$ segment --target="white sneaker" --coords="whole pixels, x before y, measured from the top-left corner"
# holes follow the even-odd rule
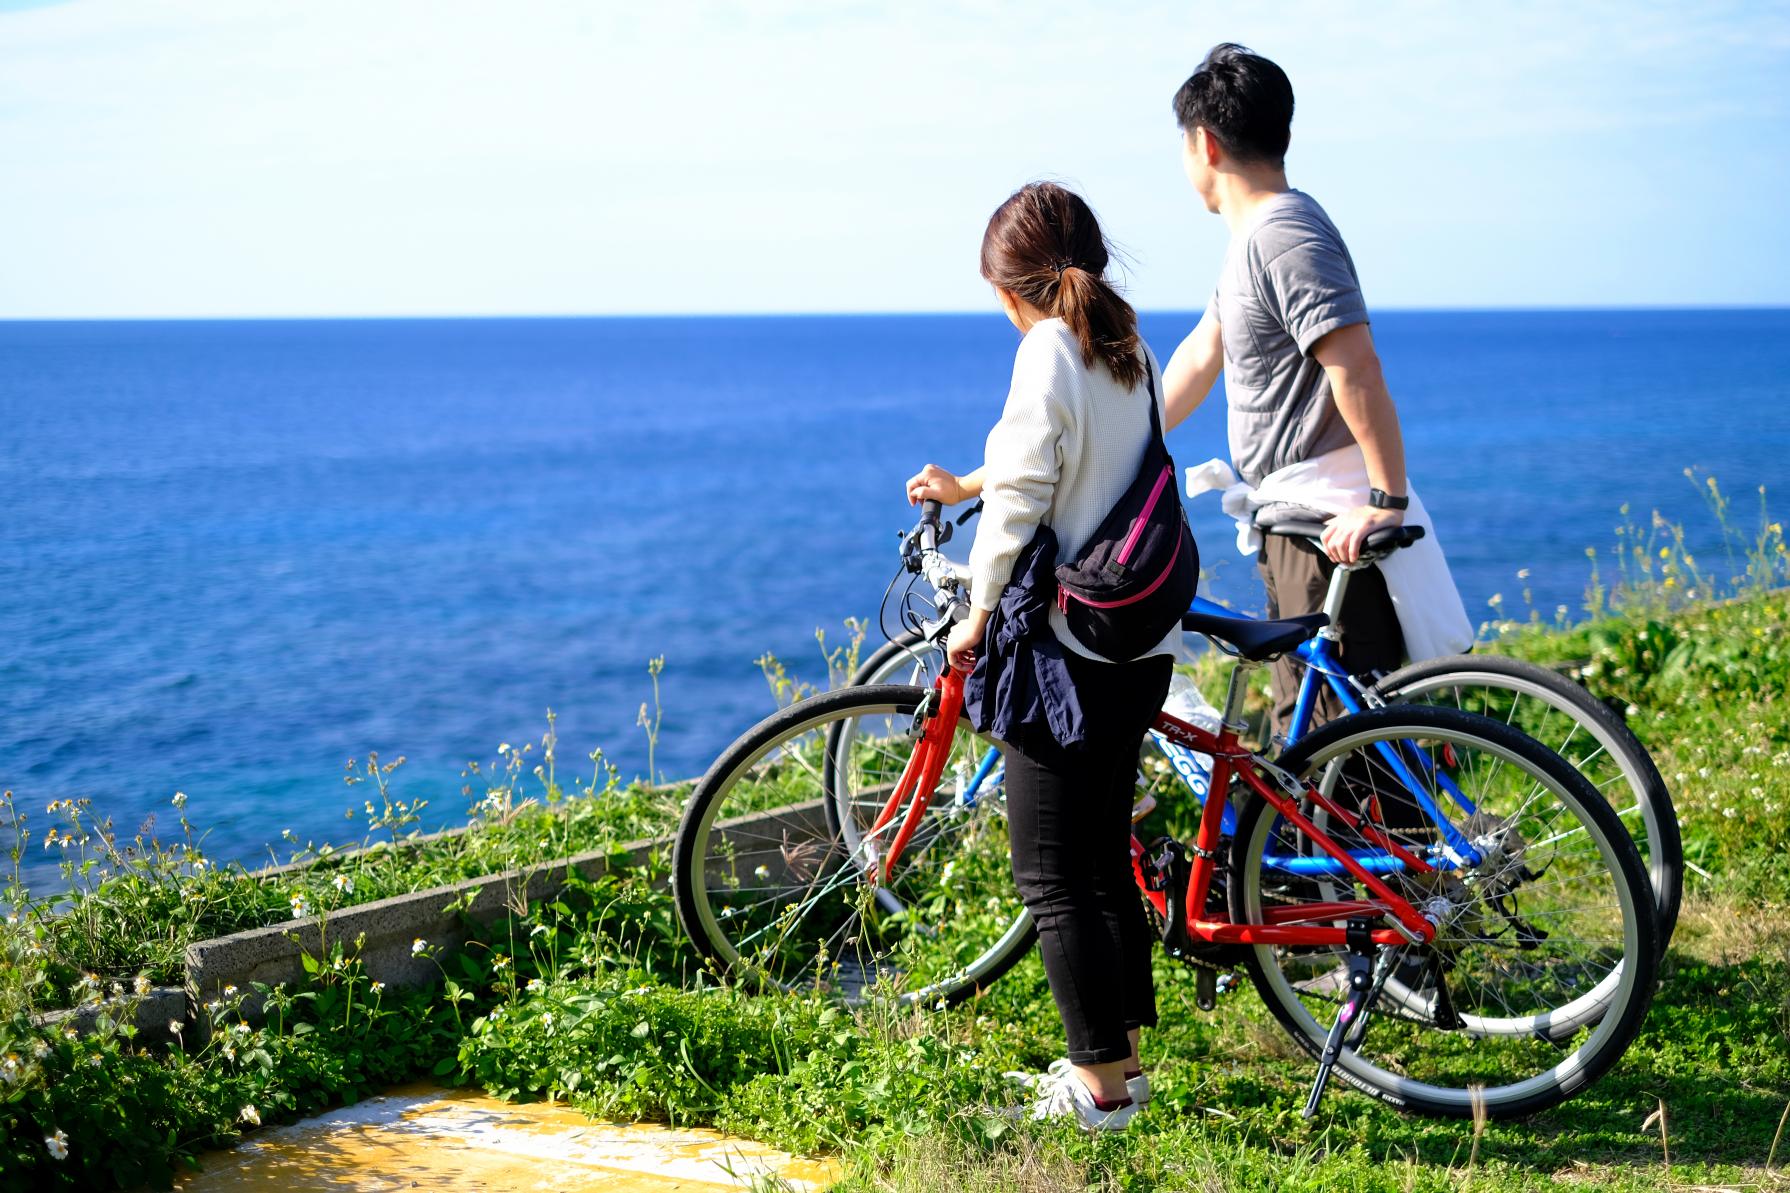
[[[1136,1076],[1126,1078],[1127,1091],[1135,1105],[1140,1109],[1151,1101],[1152,1091],[1148,1073],[1140,1073]],[[1028,1089],[1050,1074],[1060,1072],[1059,1066],[1069,1066],[1067,1058],[1061,1058],[1051,1064],[1046,1074],[1038,1075],[1010,1072],[1003,1075],[1017,1081]]]
[[[1040,1121],[1061,1117],[1073,1117],[1082,1128],[1091,1131],[1124,1129],[1139,1107],[1134,1098],[1114,1109],[1102,1110],[1097,1106],[1093,1095],[1075,1074],[1069,1061],[1064,1058],[1053,1062],[1043,1074],[1008,1073],[1004,1075],[1017,1081],[1035,1097],[1032,1105],[1018,1109],[1015,1116]]]
[[[1137,1076],[1127,1078],[1126,1083],[1128,1093],[1135,1105],[1140,1109],[1149,1103],[1152,1096],[1150,1082],[1147,1073],[1141,1073]]]

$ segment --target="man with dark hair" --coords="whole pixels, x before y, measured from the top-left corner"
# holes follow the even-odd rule
[[[1225,218],[1232,236],[1218,284],[1199,324],[1177,349],[1164,371],[1166,422],[1174,427],[1205,399],[1222,369],[1226,376],[1230,453],[1260,526],[1282,520],[1326,521],[1321,552],[1303,539],[1266,535],[1257,556],[1272,616],[1292,616],[1320,609],[1334,567],[1356,561],[1368,533],[1402,523],[1408,500],[1399,418],[1383,378],[1355,268],[1339,232],[1315,200],[1288,185],[1284,165],[1294,107],[1292,84],[1277,64],[1230,42],[1214,48],[1173,98],[1187,176],[1208,210]],[[1379,568],[1367,568],[1352,577],[1342,614],[1342,660],[1351,673],[1400,666],[1405,646],[1396,611]],[[1273,732],[1285,735],[1298,689],[1299,667],[1284,659],[1274,666]],[[1331,496],[1328,510],[1303,504],[1301,486],[1317,483]],[[1341,713],[1333,697],[1322,689],[1318,721]],[[1356,494],[1339,507],[1337,492]]]

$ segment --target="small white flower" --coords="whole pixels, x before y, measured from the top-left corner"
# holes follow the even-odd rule
[[[91,1067],[98,1068],[103,1065],[103,1058],[100,1054],[96,1053],[91,1055],[87,1058],[87,1064]]]
[[[307,897],[302,893],[296,893],[291,896],[290,901],[292,918],[303,918],[310,915],[310,905]]]
[[[254,1104],[247,1104],[239,1112],[239,1120],[254,1126],[260,1126],[262,1120]]]
[[[32,1048],[33,1056],[40,1061],[47,1058],[51,1052],[49,1045],[41,1039],[34,1041]]]
[[[541,1021],[545,1027],[551,1029],[555,1018],[551,1012],[544,1012],[541,1017]]]
[[[493,965],[494,969],[501,971],[508,968],[510,964],[510,960],[507,956],[497,955],[493,960]]]
[[[149,994],[152,988],[151,983],[146,975],[138,974],[134,980],[133,986],[135,994],[139,996],[145,996]]]
[[[59,1161],[66,1159],[68,1152],[68,1140],[64,1131],[59,1129],[44,1138],[45,1147],[52,1159]]]
[[[502,755],[507,755],[512,748],[510,743],[504,742],[499,745],[498,752]]]
[[[332,886],[339,892],[345,894],[352,894],[354,887],[353,880],[346,874],[336,874],[332,880]]]
[[[223,998],[232,998],[236,996],[238,992],[238,988],[232,984],[227,984],[222,991]]]
[[[376,980],[371,983],[370,992],[376,995],[381,994],[385,988],[385,982]]]
[[[428,943],[425,939],[418,937],[413,940],[411,951],[413,956],[418,956],[423,954],[428,948]]]
[[[530,979],[526,984],[525,990],[530,993],[537,993],[545,989],[545,983],[540,977],[536,977]]]
[[[249,1034],[251,1030],[249,1024],[244,1021],[240,1021],[232,1026],[231,1030],[239,1036],[245,1036]]]
[[[169,1032],[177,1036],[184,1030],[184,1023],[178,1019],[170,1019],[167,1026]]]
[[[223,1009],[222,1001],[214,999],[206,1003],[204,1008],[211,1017],[216,1017]]]
[[[226,1042],[223,1047],[222,1051],[227,1060],[234,1062],[237,1056],[235,1048],[233,1044]]]
[[[16,1083],[19,1079],[20,1073],[20,1058],[15,1053],[7,1053],[0,1061],[0,1079],[9,1085]]]
[[[770,877],[770,870],[768,865],[760,864],[754,871],[754,876],[761,881],[767,881]]]
[[[947,1000],[941,996],[935,1004],[935,1009],[939,1011],[943,1011],[947,1009]]]
[[[209,864],[202,858],[193,860],[191,867],[195,874],[203,873]]]
[[[171,800],[172,805],[177,809],[184,808],[187,802],[187,797],[184,792],[177,791],[174,795]]]

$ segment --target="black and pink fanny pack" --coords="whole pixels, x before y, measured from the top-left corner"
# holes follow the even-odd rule
[[[1157,645],[1180,621],[1195,595],[1199,570],[1198,551],[1175,486],[1175,467],[1163,439],[1153,376],[1147,354],[1144,361],[1152,433],[1137,474],[1074,561],[1056,566],[1057,602],[1077,640],[1097,654],[1115,661],[1131,661]]]

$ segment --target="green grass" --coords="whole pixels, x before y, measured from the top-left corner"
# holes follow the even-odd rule
[[[456,833],[424,835],[418,829],[428,801],[400,798],[394,782],[404,759],[386,762],[371,756],[347,773],[351,801],[345,820],[362,825],[362,838],[347,848],[298,841],[287,834],[282,872],[274,876],[208,857],[183,796],[169,810],[177,829],[172,839],[158,836],[153,822],[125,839],[85,800],[53,800],[40,818],[8,792],[0,797],[0,839],[10,838],[13,874],[0,899],[18,920],[10,928],[31,938],[38,977],[31,1001],[36,1010],[72,1005],[91,990],[144,977],[158,985],[184,981],[184,949],[191,942],[512,869],[535,867],[568,856],[668,834],[675,825],[690,784],[622,784],[596,753],[583,782],[569,781],[554,769],[555,739],[550,727],[540,743],[504,747],[491,765],[469,764],[461,792],[471,803],[466,824]],[[29,890],[20,863],[32,851],[61,857],[62,882],[46,890]],[[0,1008],[10,984],[0,980]]]
[[[1247,987],[1228,995],[1210,1015],[1195,1009],[1192,973],[1159,955],[1156,970],[1162,1025],[1145,1039],[1157,1100],[1123,1135],[1086,1139],[1067,1127],[1016,1124],[987,1112],[1015,1100],[1003,1069],[1038,1069],[1062,1051],[1061,1028],[1035,956],[974,1001],[944,1013],[879,1004],[855,1011],[792,995],[744,995],[695,968],[664,888],[664,863],[584,884],[487,929],[425,992],[381,993],[339,941],[300,988],[270,991],[278,1011],[263,1025],[234,1026],[234,1002],[215,1009],[221,1030],[203,1047],[147,1050],[116,1025],[79,1041],[34,1026],[32,1013],[74,999],[122,1010],[135,980],[176,976],[179,947],[193,935],[290,917],[294,895],[320,909],[659,832],[675,818],[679,794],[616,786],[599,763],[571,800],[540,752],[508,751],[467,786],[480,808],[473,831],[441,843],[410,842],[419,808],[393,793],[388,765],[371,759],[356,775],[372,795],[370,852],[297,850],[310,865],[273,883],[207,865],[187,825],[173,844],[110,840],[84,809],[57,809],[75,839],[69,890],[44,903],[11,895],[20,917],[0,927],[0,1188],[160,1186],[204,1148],[227,1144],[253,1121],[298,1114],[426,1073],[518,1098],[562,1098],[595,1114],[707,1123],[800,1150],[837,1153],[850,1191],[1113,1189],[1539,1189],[1559,1183],[1614,1188],[1790,1188],[1790,1139],[1778,1139],[1790,1106],[1790,824],[1783,805],[1790,768],[1790,555],[1774,522],[1756,536],[1739,542],[1721,583],[1689,557],[1669,526],[1624,539],[1617,575],[1597,579],[1585,623],[1531,616],[1488,625],[1488,647],[1567,666],[1619,704],[1655,755],[1677,802],[1695,875],[1643,1036],[1612,1073],[1564,1106],[1522,1122],[1482,1124],[1409,1118],[1336,1085],[1311,1124],[1297,1115],[1312,1071]]]

